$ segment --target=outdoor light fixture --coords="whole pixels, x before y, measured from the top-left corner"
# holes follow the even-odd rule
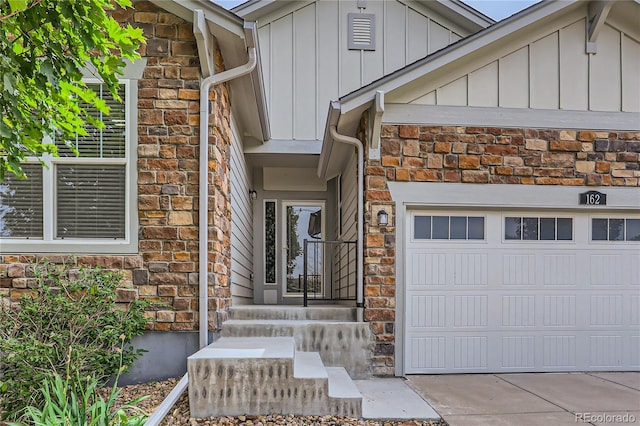
[[[389,220],[388,213],[383,209],[381,210],[379,210],[377,214],[378,225],[380,226],[384,226],[388,225],[388,218]]]
[[[257,191],[253,190],[249,190],[249,195],[251,200],[256,200],[257,198]]]

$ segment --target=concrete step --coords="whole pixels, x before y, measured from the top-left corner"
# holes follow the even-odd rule
[[[364,379],[371,376],[369,359],[372,353],[369,324],[360,322],[323,321],[315,320],[234,320],[224,321],[221,331],[221,336],[226,337],[294,337],[297,351],[312,352],[318,352],[325,366],[334,367],[344,367],[353,379]]]
[[[254,415],[278,413],[287,413],[303,415],[324,415],[328,414],[360,417],[362,413],[362,398],[351,396],[343,398],[344,378],[330,376],[317,353],[295,352],[295,340],[291,337],[223,337],[188,358],[190,412],[192,417],[204,417],[247,414]]]
[[[335,398],[340,398],[357,399],[362,398],[362,395],[345,369],[341,367],[325,367],[329,381],[329,396]]]
[[[339,306],[311,306],[306,308],[298,306],[266,305],[249,305],[243,306],[231,307],[229,311],[229,318],[236,320],[309,320],[348,321],[357,321],[357,308],[353,307]]]
[[[315,352],[306,352],[296,351],[294,359],[294,376],[297,378],[328,379],[328,375],[327,370],[322,362],[319,353]]]

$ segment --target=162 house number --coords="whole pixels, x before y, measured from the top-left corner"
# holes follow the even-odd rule
[[[606,194],[601,193],[597,191],[589,191],[584,193],[579,194],[580,198],[579,200],[581,205],[606,205]]]

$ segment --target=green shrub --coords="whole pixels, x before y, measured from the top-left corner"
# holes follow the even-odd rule
[[[43,394],[39,390],[45,380],[50,382],[56,374],[67,379],[77,377],[93,377],[100,383],[119,372],[120,365],[129,366],[143,353],[130,345],[131,338],[144,332],[146,321],[144,314],[145,302],[133,301],[124,309],[116,304],[116,292],[122,277],[114,272],[98,269],[71,270],[67,267],[43,263],[34,265],[35,284],[31,292],[23,296],[17,306],[0,305],[0,409],[4,418],[17,419],[23,414],[27,406],[43,407]]]
[[[27,407],[24,417],[29,423],[35,426],[143,426],[148,416],[135,405],[147,397],[142,397],[116,408],[116,399],[119,394],[117,387],[117,378],[106,400],[97,391],[99,383],[95,378],[88,377],[85,382],[77,376],[75,380],[65,379],[56,374],[44,380],[42,384],[41,394],[44,400],[42,408],[31,406]],[[9,423],[9,426],[24,426],[19,423]]]

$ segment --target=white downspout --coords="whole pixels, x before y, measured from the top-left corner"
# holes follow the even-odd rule
[[[339,142],[355,146],[356,148],[358,160],[357,166],[358,180],[358,189],[357,212],[358,217],[357,228],[357,255],[358,259],[357,278],[356,301],[358,320],[360,322],[364,321],[363,266],[363,256],[364,252],[363,247],[363,232],[364,210],[363,206],[364,186],[363,165],[364,167],[363,148],[361,141],[356,138],[344,135],[338,133],[336,125],[330,125],[330,133],[333,140]]]
[[[209,187],[208,183],[209,169],[208,165],[209,161],[209,92],[212,86],[243,76],[252,72],[257,64],[257,56],[255,47],[250,47],[248,51],[249,59],[247,63],[232,69],[205,78],[200,84],[200,137],[199,144],[200,148],[199,177],[199,341],[201,349],[208,345],[208,244],[208,203]]]

